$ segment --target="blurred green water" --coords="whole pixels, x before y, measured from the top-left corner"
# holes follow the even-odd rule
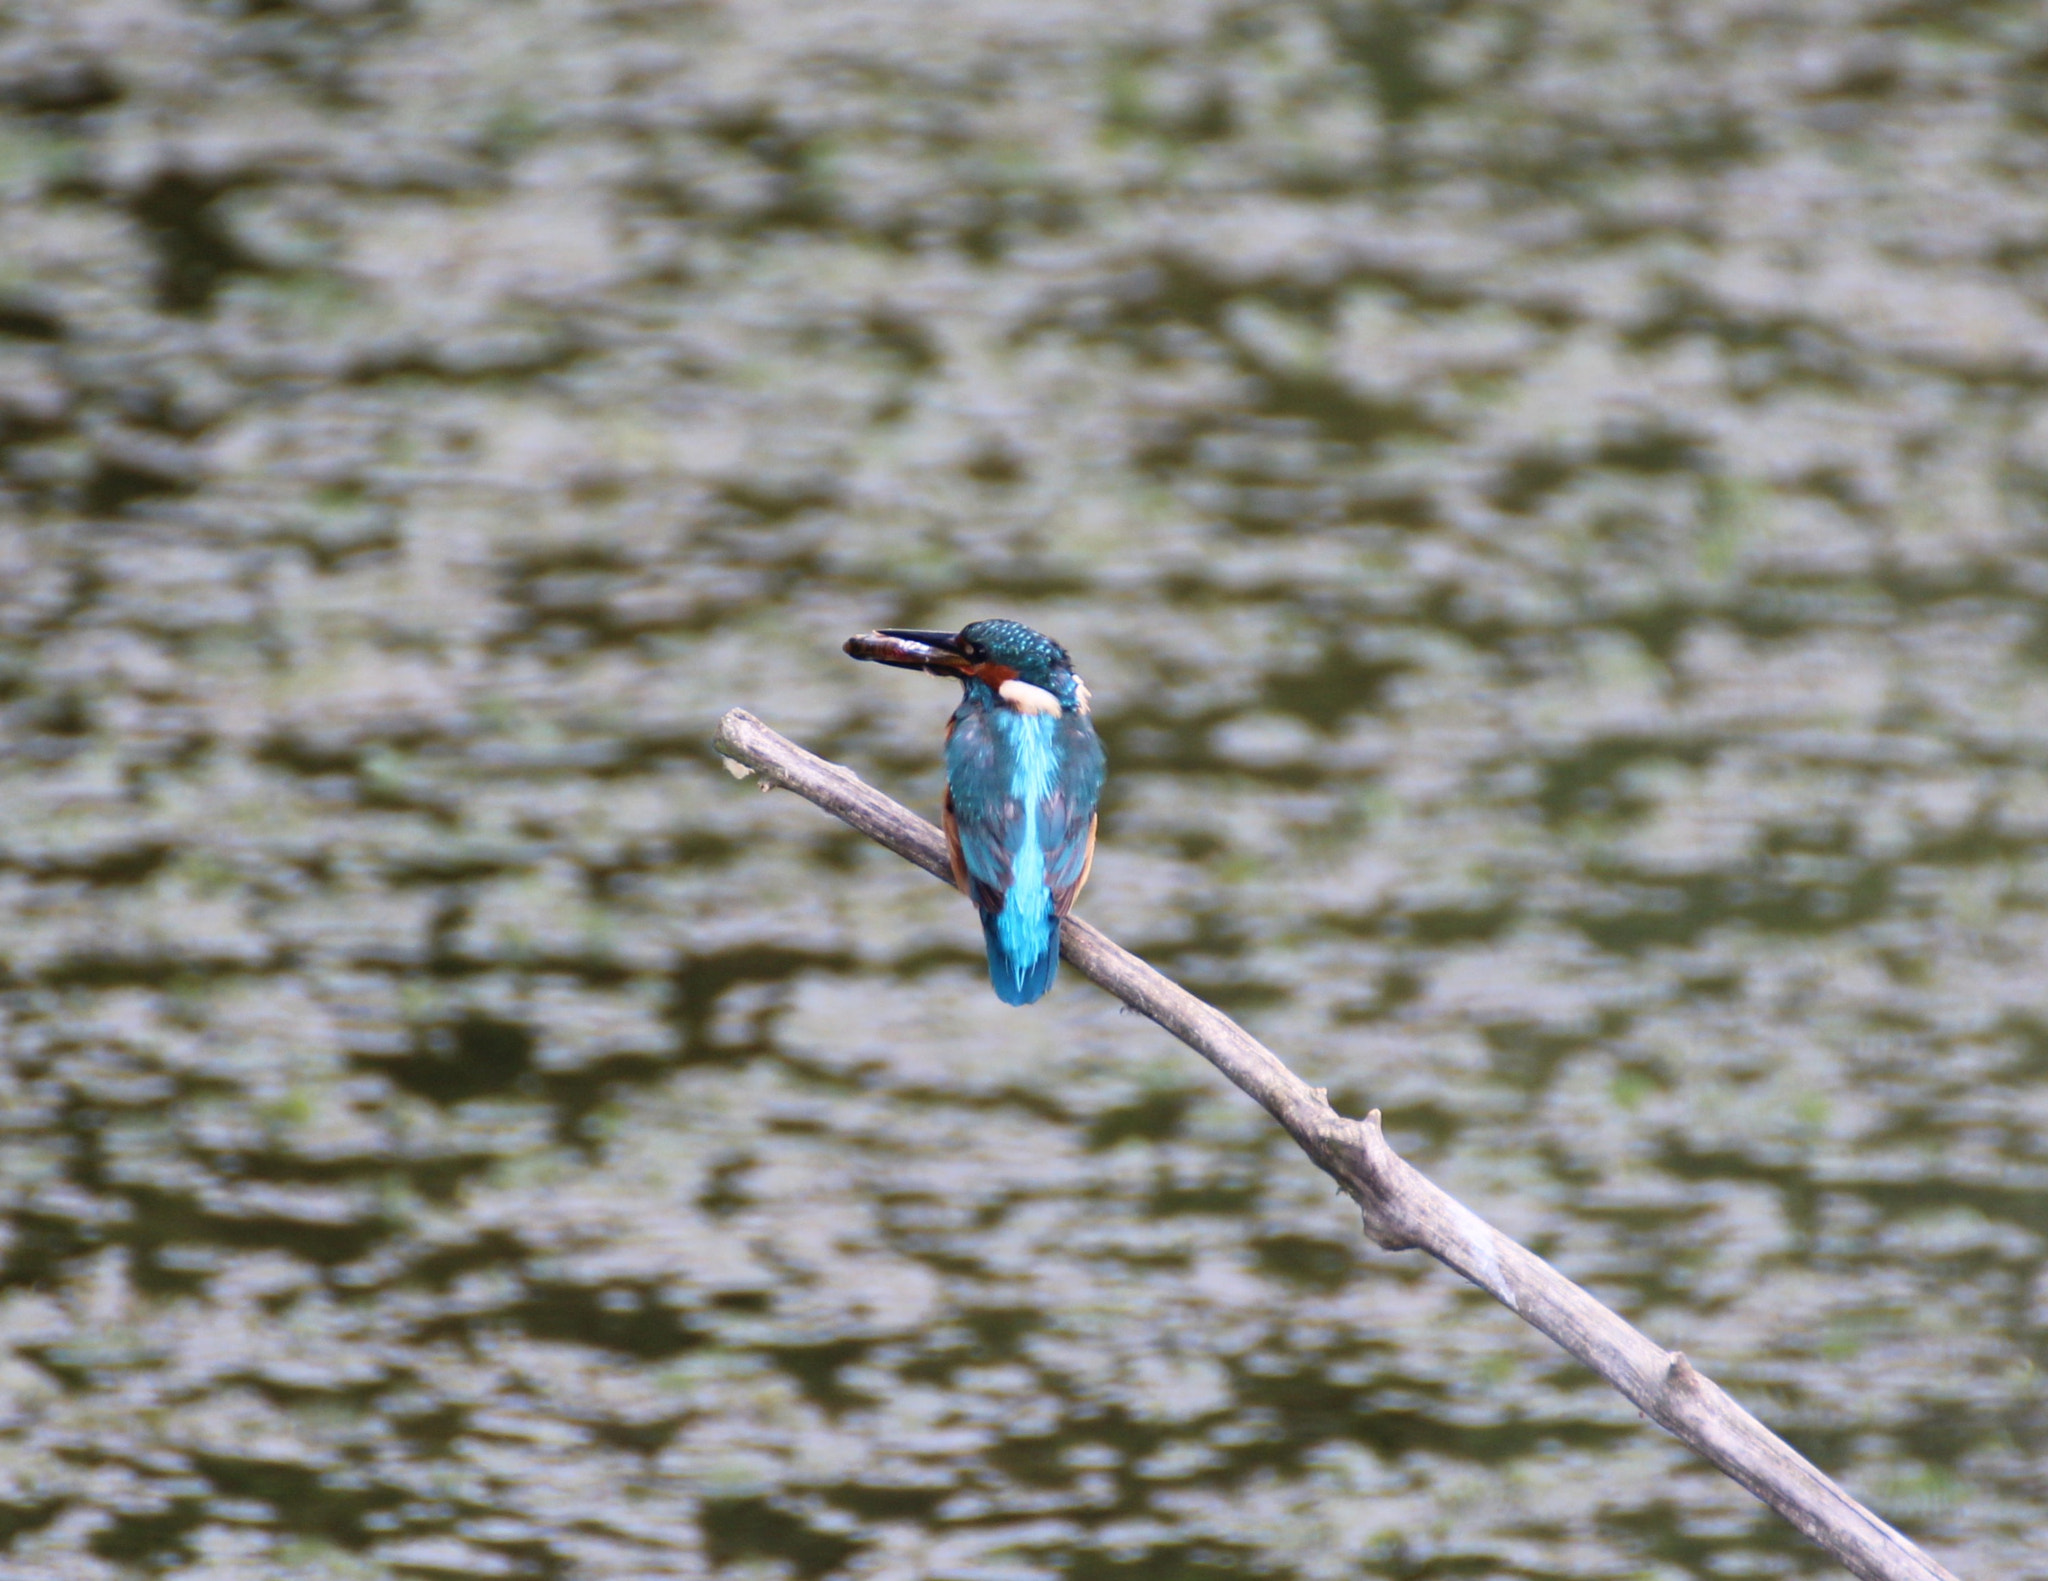
[[[1814,1553],[1499,1310],[1411,1258],[1368,1254],[1324,1183],[1191,1057],[1076,982],[1026,1014],[995,1004],[959,899],[797,803],[730,783],[703,743],[736,703],[929,811],[946,689],[842,660],[852,630],[1015,614],[1065,640],[1091,683],[1113,763],[1089,916],[1234,1014],[1482,1211],[1697,1362],[1964,1576],[2042,1577],[2048,1315],[2048,21],[2013,5],[1039,4],[20,0],[0,16],[0,1151],[0,1573],[28,1575],[940,1578],[1709,1577],[1826,1573]]]

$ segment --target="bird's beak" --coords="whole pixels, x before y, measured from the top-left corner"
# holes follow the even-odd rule
[[[924,671],[937,675],[958,675],[970,662],[956,634],[942,631],[902,630],[877,630],[849,638],[844,645],[844,651],[856,659]]]

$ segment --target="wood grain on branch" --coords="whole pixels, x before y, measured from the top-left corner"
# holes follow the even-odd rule
[[[1848,1494],[1693,1367],[1682,1353],[1666,1351],[1530,1251],[1492,1227],[1392,1151],[1375,1110],[1359,1121],[1339,1116],[1326,1099],[1229,1017],[1187,992],[1076,916],[1062,925],[1061,954],[1074,968],[1193,1048],[1269,1112],[1359,1206],[1367,1234],[1386,1250],[1421,1249],[1476,1285],[1601,1375],[1649,1417],[1784,1517],[1856,1575],[1871,1581],[1957,1581],[1948,1571]],[[723,716],[714,746],[732,764],[805,798],[942,880],[951,881],[942,831],[838,766],[800,748],[740,709]]]

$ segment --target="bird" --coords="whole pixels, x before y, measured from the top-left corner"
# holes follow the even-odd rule
[[[1089,693],[1062,645],[1016,620],[987,618],[957,631],[877,630],[848,639],[843,649],[854,658],[959,679],[964,693],[946,728],[944,824],[953,879],[980,913],[992,988],[1004,1004],[1033,1004],[1049,990],[1058,965],[1060,924],[1089,876],[1094,853],[1098,802],[1106,771],[1104,752],[1091,720]]]

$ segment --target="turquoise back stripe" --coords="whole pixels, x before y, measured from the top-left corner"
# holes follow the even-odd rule
[[[1023,808],[1023,821],[1010,862],[1011,883],[997,922],[997,934],[1019,977],[1048,950],[1056,947],[1052,930],[1052,895],[1046,883],[1046,855],[1039,827],[1039,808],[1052,789],[1058,769],[1057,730],[1061,720],[1053,715],[1022,714],[998,707],[994,717],[1013,758],[1010,793]]]

